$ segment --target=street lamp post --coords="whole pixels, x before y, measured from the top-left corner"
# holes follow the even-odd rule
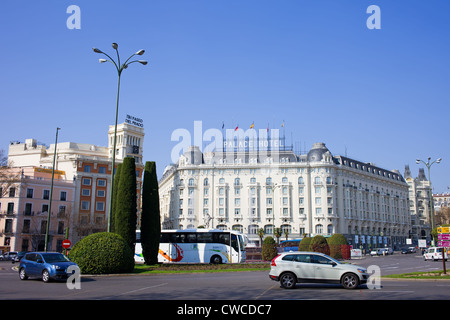
[[[146,50],[140,50],[133,54],[121,65],[118,49],[118,44],[113,42],[112,46],[117,54],[117,61],[116,61],[104,52],[96,48],[92,48],[94,52],[104,54],[109,59],[99,59],[99,63],[109,62],[113,63],[117,71],[118,75],[117,97],[116,101],[115,124],[114,137],[112,155],[112,161],[110,189],[110,201],[108,219],[107,227],[107,231],[110,232],[111,228],[111,219],[113,199],[113,190],[114,174],[116,150],[117,128],[118,115],[119,101],[119,96],[121,75],[122,71],[128,67],[132,63],[138,62],[143,65],[147,65],[147,61],[143,60],[135,60],[128,62],[131,58],[137,55],[143,55]]]
[[[432,157],[428,157],[427,162],[424,161],[419,159],[415,159],[417,164],[424,163],[428,170],[428,179],[430,183],[429,191],[430,203],[430,212],[431,228],[431,232],[434,228],[434,208],[432,194],[431,181],[430,170],[431,166],[435,163],[440,163],[442,159],[443,158],[439,158],[434,161],[430,163]],[[434,247],[434,239],[432,235],[431,238],[432,244]]]
[[[52,172],[51,185],[49,201],[49,206],[47,216],[47,222],[45,238],[45,242],[44,246],[45,248],[45,252],[47,252],[48,251],[49,241],[50,223],[52,206],[53,188],[54,180],[54,176],[56,161],[57,150],[58,132],[61,129],[57,126],[56,133],[53,162]]]

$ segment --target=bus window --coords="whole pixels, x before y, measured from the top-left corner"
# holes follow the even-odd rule
[[[197,234],[197,242],[200,243],[212,243],[213,241],[213,234],[208,232],[202,232]]]
[[[238,241],[237,236],[235,234],[231,234],[231,245],[233,249],[237,252],[239,252]]]
[[[197,243],[197,234],[195,233],[187,233],[186,236],[186,243]]]
[[[230,234],[228,233],[214,233],[213,240],[214,243],[218,243],[228,245],[230,244]]]

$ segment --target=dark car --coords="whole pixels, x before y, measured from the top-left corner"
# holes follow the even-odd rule
[[[55,252],[32,252],[24,254],[26,255],[21,259],[18,270],[19,270],[19,276],[21,280],[25,280],[29,277],[41,277],[44,282],[48,282],[52,279],[60,280],[65,279],[72,273],[67,270],[69,266],[74,266],[78,269],[77,263],[72,262],[63,254]]]
[[[20,251],[22,252],[18,252],[17,254],[12,260],[13,264],[15,262],[20,262],[23,257],[24,257],[27,252],[28,254],[28,251]]]

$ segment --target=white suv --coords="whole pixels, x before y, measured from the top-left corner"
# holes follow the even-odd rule
[[[315,252],[285,252],[274,258],[271,263],[271,269],[269,275],[270,279],[280,282],[281,286],[287,289],[291,289],[295,287],[296,283],[301,282],[314,282],[339,283],[348,289],[355,289],[361,284],[366,283],[370,275],[368,274],[366,269],[352,264],[343,264],[336,260],[324,254]]]

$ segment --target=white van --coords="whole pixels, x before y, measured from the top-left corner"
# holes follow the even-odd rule
[[[430,247],[424,254],[423,256],[425,261],[430,260],[435,261],[441,259],[442,261],[442,254],[443,248],[441,247]],[[445,250],[445,260],[449,259],[448,258],[447,250]]]

